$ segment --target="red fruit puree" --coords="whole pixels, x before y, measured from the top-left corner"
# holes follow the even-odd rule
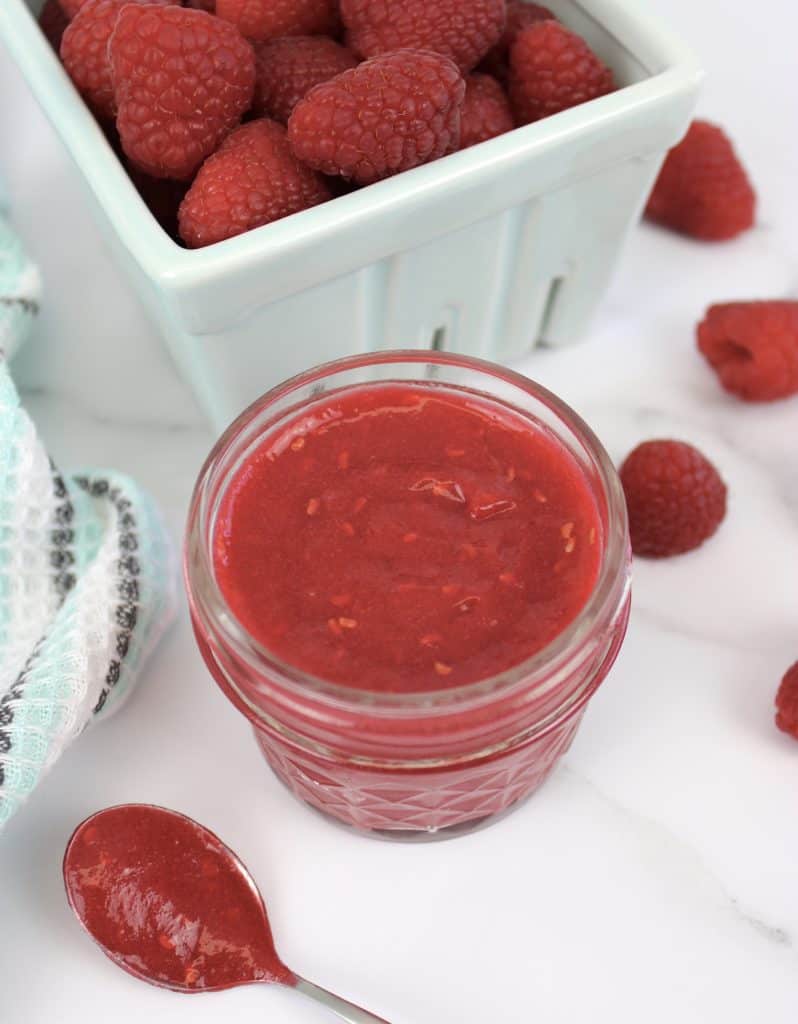
[[[596,584],[603,552],[602,518],[586,477],[564,445],[535,420],[478,394],[437,385],[387,383],[337,390],[310,404],[271,433],[242,461],[220,505],[213,542],[216,579],[231,609],[249,633],[278,658],[318,677],[366,690],[405,693],[448,688],[484,679],[518,664],[543,648],[578,615]]]
[[[70,903],[89,931],[115,962],[137,976],[180,990],[220,989],[247,982],[276,981],[293,984],[293,976],[276,955],[263,902],[238,869],[234,855],[221,841],[188,818],[147,805],[126,805],[103,811],[80,826],[69,844],[63,870]]]

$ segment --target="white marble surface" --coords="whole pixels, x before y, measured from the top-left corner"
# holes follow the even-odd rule
[[[292,801],[265,769],[243,723],[211,683],[194,648],[185,611],[150,665],[131,704],[117,717],[79,740],[0,839],[0,1016],[5,1024],[243,1021],[312,1022],[330,1019],[291,993],[255,988],[192,1000],[151,989],[121,974],[81,936],[63,898],[59,866],[65,840],[76,822],[99,806],[127,800],[152,801],[181,808],[214,828],[239,851],[265,889],[282,955],[293,968],[403,1024],[631,1022],[697,1024],[795,1024],[798,1006],[798,745],[775,731],[771,704],[780,675],[798,655],[798,401],[748,408],[725,396],[693,348],[692,326],[710,301],[798,294],[798,148],[786,126],[795,122],[794,58],[798,13],[792,0],[650,0],[700,52],[711,75],[700,108],[732,129],[761,194],[760,226],[738,243],[703,247],[647,227],[640,230],[589,341],[577,349],[540,354],[522,367],[578,407],[619,460],[640,439],[671,434],[695,442],[716,461],[731,488],[728,521],[702,551],[668,563],[636,566],[635,605],[627,642],[561,770],[536,798],[499,826],[453,843],[414,847],[371,842],[334,829]],[[46,313],[18,368],[30,406],[57,460],[66,466],[107,463],[134,474],[159,498],[177,538],[193,479],[211,439],[126,284],[118,277],[86,211],[73,171],[6,56],[0,51],[0,168],[13,196],[15,221],[42,265],[47,285]]]

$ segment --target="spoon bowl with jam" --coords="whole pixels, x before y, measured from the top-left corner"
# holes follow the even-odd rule
[[[213,833],[183,814],[152,805],[128,804],[104,809],[81,822],[66,847],[63,870],[68,902],[87,932],[113,962],[140,980],[181,993],[213,992],[253,983],[278,983],[299,991],[321,1003],[347,1024],[384,1024],[388,1022],[298,976],[282,963],[275,948],[264,901],[250,873],[231,849]]]

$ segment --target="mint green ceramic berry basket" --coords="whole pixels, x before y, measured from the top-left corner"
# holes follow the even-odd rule
[[[694,55],[633,0],[547,0],[555,14],[583,37],[613,69],[621,88],[614,93],[396,177],[202,250],[184,251],[163,232],[149,212],[35,23],[42,0],[0,0],[0,34],[80,171],[98,219],[122,269],[132,280],[213,425],[220,429],[268,387],[315,364],[350,354],[392,348],[441,348],[505,362],[520,358],[541,342],[557,345],[577,341],[585,332],[666,153],[686,132],[702,76]]]

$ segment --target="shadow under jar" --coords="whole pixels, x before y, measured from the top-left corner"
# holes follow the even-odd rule
[[[613,665],[625,635],[630,601],[630,552],[624,499],[614,467],[596,437],[568,406],[526,377],[472,358],[438,353],[397,351],[349,358],[314,369],[267,393],[240,416],[219,440],[199,475],[188,518],[184,568],[193,625],[202,656],[224,693],[252,724],[264,757],[291,792],[324,815],[366,833],[394,839],[444,838],[473,830],[514,807],[541,785],[568,748],[590,698]],[[320,604],[315,588],[285,597],[298,620],[284,624],[279,591],[272,609],[260,604],[258,578],[275,585],[274,572],[247,549],[236,553],[244,575],[230,583],[228,552],[234,548],[237,530],[248,530],[264,553],[280,548],[283,565],[301,591],[307,570],[324,571],[324,549],[311,551],[305,530],[331,528],[328,514],[347,496],[345,476],[355,470],[381,490],[367,514],[368,490],[354,507],[364,515],[342,540],[330,541],[328,573],[352,571],[340,544],[349,542],[364,582],[374,564],[382,574],[380,588],[405,592],[406,617],[373,591],[357,610]],[[537,604],[539,577],[501,573],[499,579],[516,587],[505,595],[478,577],[479,558],[501,558],[514,545],[529,559],[529,540],[550,569],[543,588],[554,595],[554,604]],[[423,455],[403,441],[398,452],[386,456],[388,437],[372,433],[373,445],[341,454],[332,470],[329,434],[346,439],[341,425],[365,425],[371,431],[401,429],[423,410],[427,418]],[[583,496],[593,518],[562,523],[534,469],[538,455],[549,468],[557,465]],[[438,606],[433,609],[437,633],[422,629],[430,588],[447,596],[450,620],[471,646],[471,666],[457,664],[459,648],[448,647]],[[422,531],[410,532],[405,516],[433,514],[431,505],[400,505],[412,501],[444,501],[430,527],[439,530],[431,563],[410,553]],[[236,500],[260,471],[277,473],[282,466],[286,492],[273,488],[236,518]],[[576,605],[557,618],[557,572],[567,577],[581,556],[585,566]],[[524,441],[535,442],[532,461],[508,467],[497,454]],[[361,630],[369,624],[382,638],[372,672]],[[491,626],[501,630],[497,600],[514,620],[504,639],[490,645]],[[386,520],[385,487],[396,486],[400,522]],[[446,444],[446,419],[436,425],[435,416],[461,416],[462,424]],[[409,664],[399,664],[407,633],[420,646]],[[470,573],[474,586],[446,583],[452,572]],[[467,450],[474,438],[484,439],[479,459]],[[386,670],[383,655],[398,664],[395,681]],[[501,480],[479,479],[488,463]],[[286,656],[285,635],[294,636],[295,649]],[[537,537],[560,546],[551,556]],[[470,556],[477,561],[461,570],[455,563]],[[306,472],[310,490],[296,484]],[[331,596],[336,603],[359,599]]]

